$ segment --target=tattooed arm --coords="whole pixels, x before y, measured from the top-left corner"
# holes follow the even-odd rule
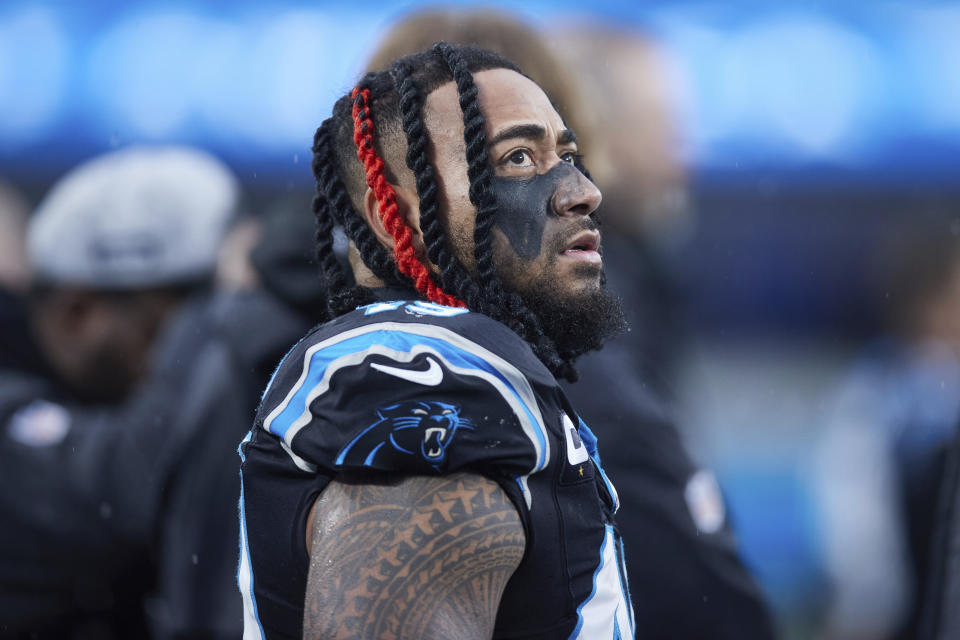
[[[304,613],[304,639],[491,638],[501,594],[524,553],[524,533],[517,511],[503,490],[493,481],[478,475],[460,473],[441,477],[411,477],[390,481],[331,481],[315,503],[308,521],[307,544],[311,553]]]

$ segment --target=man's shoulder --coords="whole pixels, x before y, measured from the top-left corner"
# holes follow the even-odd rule
[[[444,306],[421,300],[395,300],[367,305],[314,328],[303,337],[285,356],[264,393],[264,402],[268,405],[271,394],[293,384],[313,364],[322,366],[351,364],[369,355],[381,355],[391,360],[407,360],[421,353],[432,354],[444,360],[455,368],[459,366],[479,367],[494,370],[507,367],[535,380],[552,380],[552,376],[534,355],[529,345],[505,325],[484,315],[461,308]]]
[[[503,324],[483,314],[471,311],[465,308],[445,306],[422,300],[413,299],[378,302],[360,307],[318,328],[316,334],[325,336],[355,330],[363,331],[365,327],[377,326],[375,330],[429,334],[455,334],[467,339],[483,343],[486,347],[514,354],[519,347],[518,358],[524,351],[529,352],[529,346],[516,334]]]
[[[546,465],[546,436],[541,406],[557,383],[527,345],[508,328],[487,317],[467,311],[414,300],[377,303],[363,307],[314,329],[287,355],[266,389],[255,423],[258,428],[281,438],[305,470],[311,464],[340,469],[353,467],[395,472],[449,472],[492,457],[522,475]],[[495,451],[489,448],[491,440],[500,443]]]

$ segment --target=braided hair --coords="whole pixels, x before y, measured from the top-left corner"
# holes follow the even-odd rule
[[[471,308],[505,324],[531,345],[535,354],[555,376],[576,380],[571,354],[564,357],[542,329],[539,319],[524,303],[520,295],[506,290],[498,277],[493,256],[492,234],[497,202],[490,188],[493,171],[487,152],[485,124],[472,74],[481,70],[503,68],[520,72],[511,62],[494,53],[475,47],[437,43],[431,50],[399,59],[389,71],[367,73],[348,96],[342,97],[334,106],[333,115],[318,128],[314,139],[312,168],[318,185],[312,208],[317,219],[316,234],[318,262],[329,295],[326,319],[336,317],[374,299],[369,289],[355,285],[333,255],[333,228],[339,225],[355,246],[364,264],[387,285],[412,287],[433,303]],[[477,210],[474,234],[475,271],[471,273],[454,254],[440,213],[436,172],[428,157],[429,136],[422,116],[425,97],[440,85],[455,81],[463,115],[470,200]],[[389,165],[382,158],[402,138],[406,143],[405,163],[414,175],[420,207],[420,223],[429,260],[440,270],[436,278],[413,253],[411,230],[398,214]],[[383,224],[395,239],[393,256],[384,248],[361,216],[362,196],[368,186],[374,192]]]

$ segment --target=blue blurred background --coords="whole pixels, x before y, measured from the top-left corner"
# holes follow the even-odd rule
[[[36,171],[50,173],[92,153],[135,141],[174,139],[209,146],[246,171],[277,180],[305,178],[294,157],[306,150],[305,136],[359,72],[371,44],[396,18],[425,3],[346,2],[231,2],[48,3],[7,0],[0,12],[0,166],[19,175]],[[859,179],[944,180],[954,174],[960,149],[960,8],[948,2],[697,2],[669,1],[580,3],[560,0],[525,2],[519,13],[534,24],[547,25],[581,16],[605,18],[651,31],[675,54],[684,97],[681,114],[694,166],[710,171],[746,169],[790,170],[836,183],[852,171]]]
[[[874,281],[878,246],[921,223],[936,223],[951,235],[960,231],[960,5],[950,2],[666,1],[637,2],[537,0],[515,9],[511,3],[494,3],[546,31],[586,19],[612,21],[651,35],[669,55],[682,157],[690,171],[694,217],[664,251],[684,291],[691,335],[678,365],[675,393],[683,430],[693,451],[716,470],[729,500],[745,554],[776,607],[783,626],[793,637],[817,637],[828,613],[827,522],[816,475],[835,392],[863,345],[880,333],[890,293]],[[280,196],[299,197],[307,208],[312,181],[309,149],[313,130],[355,80],[377,40],[394,21],[424,3],[349,2],[44,2],[9,0],[0,5],[0,173],[36,202],[50,184],[76,163],[103,151],[137,142],[184,142],[207,148],[225,159],[245,183],[253,209]]]

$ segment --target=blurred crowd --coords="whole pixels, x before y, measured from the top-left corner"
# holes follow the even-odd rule
[[[171,145],[136,145],[82,161],[31,204],[13,185],[0,184],[0,638],[234,638],[242,636],[241,600],[236,585],[238,468],[237,445],[249,428],[261,394],[281,356],[312,326],[326,294],[317,273],[309,193],[260,198],[253,210],[241,180],[223,162],[202,149]],[[751,536],[737,537],[738,522],[708,446],[684,420],[684,364],[695,340],[677,248],[709,210],[694,206],[664,47],[648,34],[602,23],[566,24],[542,33],[509,13],[434,9],[408,15],[370,48],[370,70],[441,40],[477,44],[505,54],[546,90],[576,135],[600,191],[605,271],[611,287],[623,298],[632,330],[581,361],[581,382],[565,386],[572,402],[599,438],[605,465],[620,494],[622,527],[639,638],[940,638],[958,627],[956,559],[960,400],[960,239],[941,218],[877,245],[874,276],[886,302],[882,334],[863,341],[840,363],[826,393],[811,400],[824,407],[807,469],[819,546],[803,604],[780,597],[752,561]]]

